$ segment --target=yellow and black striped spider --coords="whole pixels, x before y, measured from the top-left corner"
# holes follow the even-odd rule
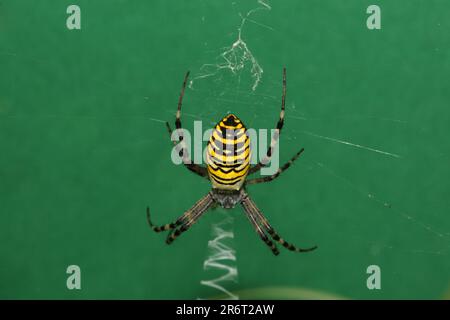
[[[232,208],[237,204],[241,204],[246,214],[259,236],[270,248],[275,255],[279,254],[278,249],[268,236],[289,250],[297,252],[306,252],[314,250],[317,246],[305,249],[299,248],[287,242],[279,236],[246,192],[245,186],[274,180],[296,160],[304,150],[303,148],[297,153],[273,175],[246,180],[247,175],[256,173],[269,162],[273,151],[284,123],[286,88],[286,71],[284,67],[283,72],[283,86],[280,116],[270,146],[264,159],[254,166],[250,167],[250,139],[245,126],[239,118],[232,114],[227,115],[215,126],[207,146],[206,161],[206,167],[191,163],[186,147],[183,143],[183,138],[181,134],[179,140],[181,146],[180,155],[183,159],[184,165],[191,171],[204,178],[209,178],[212,184],[212,190],[174,222],[158,227],[151,222],[149,209],[147,206],[147,219],[150,226],[155,232],[170,231],[165,242],[170,244],[180,235],[191,227],[208,209],[217,204],[227,209]],[[176,129],[181,129],[181,107],[189,72],[186,73],[179,98],[175,123]],[[172,135],[170,125],[166,123],[168,131]]]

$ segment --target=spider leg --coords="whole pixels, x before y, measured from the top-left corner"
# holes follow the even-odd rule
[[[208,173],[206,168],[197,164],[192,163],[191,159],[190,159],[188,151],[181,138],[180,142],[179,153],[182,158],[183,163],[187,169],[202,177],[207,178],[208,178]],[[166,122],[166,126],[169,132],[170,136],[172,136],[172,130],[168,122]],[[173,141],[174,146],[177,146],[177,142]]]
[[[299,252],[307,252],[315,250],[318,247],[316,246],[309,248],[300,248],[286,241],[278,235],[278,234],[269,223],[267,219],[263,215],[260,210],[256,206],[256,204],[252,201],[248,195],[245,195],[242,201],[242,205],[246,212],[250,212],[250,214],[256,216],[258,221],[259,221],[267,232],[272,238],[274,240],[279,243],[287,249],[292,251]]]
[[[192,162],[190,158],[189,153],[183,140],[182,132],[181,115],[182,100],[183,100],[185,89],[189,75],[189,70],[185,76],[181,91],[179,98],[177,111],[176,116],[175,124],[177,130],[180,129],[179,141],[179,148],[177,145],[177,141],[173,141],[174,146],[178,148],[177,150],[182,158],[183,163],[186,168],[200,176],[208,179],[208,173],[206,168]],[[166,126],[168,130],[170,137],[172,137],[172,130],[168,122],[166,122]]]
[[[173,222],[163,225],[159,226],[155,226],[152,221],[150,215],[150,210],[147,206],[147,221],[150,227],[156,232],[160,232],[165,231],[172,230],[178,227],[191,220],[196,213],[200,211],[205,211],[204,207],[208,205],[209,206],[213,201],[212,197],[210,193],[208,194],[195,203],[193,207],[192,207],[176,220]]]
[[[270,176],[267,176],[258,178],[250,179],[245,182],[247,185],[250,184],[256,184],[260,183],[269,182],[277,178],[281,173],[289,168],[295,160],[297,160],[304,150],[304,148],[303,148],[295,154],[291,159],[280,168],[278,169],[276,173]]]
[[[278,249],[273,242],[269,239],[265,233],[261,228],[257,221],[258,217],[251,211],[250,211],[243,201],[242,205],[246,214],[254,228],[257,233],[260,237],[271,250],[274,255],[278,255],[279,254],[279,250]]]
[[[173,222],[160,226],[155,226],[151,220],[149,207],[147,207],[147,221],[151,229],[156,232],[160,232],[170,230],[175,228],[180,225],[187,215],[187,212],[183,214],[183,215]]]
[[[270,161],[274,147],[278,141],[281,130],[284,124],[285,107],[286,93],[286,68],[283,68],[283,83],[282,96],[281,109],[279,119],[269,147],[266,155],[258,164],[249,169],[249,174],[252,174],[256,172],[266,165]]]
[[[193,210],[192,211],[188,219],[183,222],[179,228],[171,230],[168,235],[166,239],[166,244],[170,244],[183,233],[187,231],[192,225],[196,223],[201,216],[215,203],[209,192],[207,198],[205,197],[200,205]]]
[[[187,82],[190,73],[188,70],[185,76],[180,94],[178,104],[175,123],[177,129],[181,129],[182,128],[181,119],[181,112],[182,102],[184,95],[185,90]]]

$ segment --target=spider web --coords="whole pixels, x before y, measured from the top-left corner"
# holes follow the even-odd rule
[[[223,32],[231,31],[231,36],[226,38],[226,46],[218,49],[214,45],[205,49],[204,56],[193,71],[189,89],[192,104],[204,102],[204,108],[195,112],[183,111],[184,123],[194,120],[203,120],[204,126],[214,124],[213,119],[217,119],[232,108],[241,108],[247,111],[246,126],[272,127],[279,111],[272,106],[279,106],[280,76],[267,73],[258,51],[251,45],[264,41],[265,34],[275,32],[277,27],[259,21],[271,15],[271,7],[267,1],[260,0],[252,3],[250,8],[244,10],[245,5],[234,1],[229,14],[237,17],[237,27]],[[348,197],[364,203],[366,208],[377,207],[374,211],[386,220],[397,219],[402,221],[402,225],[409,233],[425,235],[429,243],[407,249],[375,238],[372,240],[356,230],[353,234],[341,236],[350,237],[376,256],[386,251],[401,252],[419,258],[450,256],[450,232],[445,225],[439,225],[433,217],[443,212],[434,212],[425,206],[411,208],[405,200],[360,180],[358,176],[342,172],[342,165],[323,154],[302,158],[304,165],[303,173],[312,173],[323,178],[324,184],[331,185]],[[344,124],[374,126],[380,124],[403,137],[403,142],[407,144],[411,133],[427,138],[434,135],[422,124],[409,120],[407,115],[403,118],[394,118],[384,114],[342,114],[333,109],[323,114],[288,97],[286,116],[290,124],[283,129],[280,143],[281,147],[306,141],[320,149],[332,148],[336,151],[362,157],[371,161],[386,161],[396,167],[413,163],[415,154],[401,143],[389,143],[381,140],[347,136],[344,130],[338,133],[324,130],[323,123],[336,122]],[[200,284],[215,290],[212,295],[225,293],[229,299],[239,298],[230,287],[238,281],[237,254],[234,245],[233,220],[226,216],[211,226],[212,239],[208,243],[208,253],[203,263],[204,273]],[[73,114],[69,113],[19,112],[9,110],[7,98],[0,95],[0,116],[4,121],[26,119],[46,119],[50,124],[62,119],[81,121],[88,119],[144,121],[153,123],[160,131],[164,131],[164,124],[168,117],[173,115],[173,106],[163,106],[164,113],[151,110],[147,114],[133,113],[128,110],[117,112]],[[96,79],[99,86],[110,90],[114,95],[127,97],[135,105],[148,105],[154,99],[142,87],[131,90],[119,88],[113,83]],[[0,56],[16,63],[26,63],[44,68],[52,65],[54,61],[2,46]],[[131,149],[144,150],[150,147],[156,138],[144,138],[126,142],[122,145],[106,144],[97,148],[94,152],[115,155],[123,153]],[[448,150],[436,145],[431,145],[430,160],[433,165],[448,160]],[[252,38],[245,32],[250,25],[259,38]],[[396,182],[398,177],[384,176],[385,183]],[[13,75],[7,89],[14,90],[15,84]],[[213,83],[213,90],[204,89],[204,84]],[[212,271],[222,271],[218,277],[214,277]],[[290,155],[287,151],[280,156],[284,159]],[[328,213],[322,213],[325,222]],[[290,88],[288,83],[288,96]]]
[[[199,83],[204,80],[220,83],[221,89],[211,93],[203,92],[202,99],[206,99],[211,107],[206,109],[204,114],[191,115],[199,118],[210,119],[209,113],[231,104],[251,110],[248,122],[251,128],[254,123],[261,121],[260,117],[264,114],[274,114],[266,107],[270,105],[279,105],[279,94],[271,95],[279,92],[279,80],[272,76],[267,79],[263,79],[264,67],[258,57],[258,52],[253,50],[246,39],[245,27],[249,22],[258,27],[263,39],[266,32],[273,32],[277,29],[254,20],[252,15],[263,12],[270,15],[271,6],[266,2],[258,0],[258,7],[250,10],[246,14],[238,13],[241,18],[241,22],[237,30],[237,38],[230,47],[225,47],[217,57],[215,63],[202,63],[190,83],[190,90],[198,91]],[[381,252],[392,251],[415,255],[450,256],[450,232],[442,229],[423,219],[423,215],[413,210],[405,209],[403,205],[388,195],[377,192],[341,173],[325,158],[309,159],[301,159],[306,162],[309,170],[317,171],[326,176],[330,183],[347,188],[349,195],[361,198],[378,208],[377,212],[387,219],[397,218],[403,220],[405,227],[420,233],[425,233],[440,245],[434,250],[430,250],[428,245],[421,248],[401,249],[391,244],[386,244],[382,241],[370,241],[362,235],[353,234],[352,238],[362,243],[374,256],[378,256]],[[355,140],[347,139],[342,135],[329,135],[315,129],[314,123],[333,121],[382,124],[397,132],[403,130],[408,133],[415,125],[406,120],[382,115],[338,114],[319,116],[308,110],[297,109],[295,101],[289,100],[286,113],[291,125],[284,129],[282,136],[286,144],[308,138],[321,147],[326,148],[330,146],[371,154],[373,158],[395,163],[408,162],[411,155],[401,149],[384,148],[381,140],[376,144]],[[237,276],[237,271],[230,272],[224,264],[219,264],[217,268],[226,268],[227,273],[216,279],[221,285],[214,283],[216,289],[227,293],[228,297],[237,298],[226,289],[230,274]],[[236,261],[236,257],[230,254],[232,250],[226,246],[226,252],[214,251],[205,260],[209,262],[216,257],[231,257],[230,262]],[[303,123],[309,123],[308,130],[297,130]],[[260,84],[267,86],[260,90]],[[215,232],[216,240],[221,238]],[[222,233],[230,235],[229,230]],[[212,227],[217,232],[217,226]]]

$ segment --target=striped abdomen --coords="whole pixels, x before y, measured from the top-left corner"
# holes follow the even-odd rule
[[[230,114],[221,120],[216,126],[213,131],[207,146],[207,165],[209,176],[214,188],[223,189],[239,190],[244,182],[250,166],[250,140],[247,134],[247,131],[243,123],[234,115]]]

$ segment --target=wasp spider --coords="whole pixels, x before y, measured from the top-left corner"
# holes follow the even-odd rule
[[[149,209],[147,206],[147,219],[150,226],[155,232],[170,231],[165,242],[170,245],[175,239],[190,228],[208,209],[217,204],[227,209],[232,208],[237,204],[241,204],[248,218],[259,236],[272,251],[276,255],[280,254],[273,240],[290,250],[297,252],[306,252],[314,250],[317,246],[304,249],[295,246],[289,243],[279,236],[252,200],[246,191],[246,185],[268,182],[274,180],[296,160],[304,150],[303,148],[299,151],[273,175],[246,180],[248,175],[256,173],[270,161],[273,149],[278,141],[279,135],[284,123],[286,88],[286,71],[284,67],[283,72],[283,86],[280,116],[269,148],[265,157],[255,166],[250,167],[250,140],[246,128],[240,119],[231,113],[223,118],[216,126],[207,145],[207,163],[206,167],[191,163],[181,132],[178,145],[174,140],[186,168],[200,176],[209,179],[212,184],[212,190],[174,222],[161,226],[156,226],[151,222]],[[186,73],[179,98],[175,123],[176,129],[182,129],[181,118],[181,107],[189,72]],[[166,122],[167,130],[172,134],[171,126]]]

